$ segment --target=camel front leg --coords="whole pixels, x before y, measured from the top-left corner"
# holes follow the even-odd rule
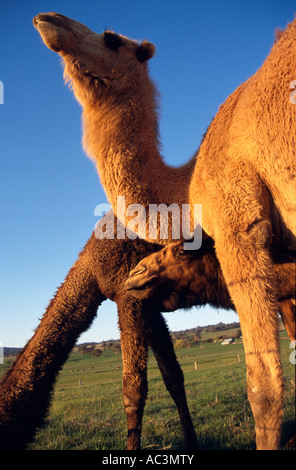
[[[247,387],[248,395],[255,421],[257,450],[271,450],[279,448],[283,407],[284,382],[280,356],[278,333],[278,306],[274,296],[275,289],[272,264],[269,258],[268,251],[262,244],[260,239],[256,246],[256,240],[249,238],[249,234],[228,233],[227,227],[215,241],[217,253],[226,282],[240,320],[243,337],[247,370]]]
[[[38,427],[42,425],[49,407],[53,389],[58,373],[68,357],[80,334],[88,328],[95,316],[99,305],[106,298],[100,291],[96,280],[84,263],[79,259],[70,270],[65,280],[48,306],[45,313],[33,336],[18,355],[15,361],[0,381],[0,450],[25,449],[27,444],[32,440]],[[89,249],[90,244],[86,244],[85,251]]]
[[[123,369],[123,378],[122,385],[123,399],[127,420],[128,437],[127,438],[127,450],[136,450],[140,449],[141,441],[142,419],[148,389],[147,382],[147,372],[148,352],[147,337],[145,329],[145,313],[141,301],[135,299],[129,295],[121,295],[116,302],[118,309],[119,323],[121,334],[121,342]]]

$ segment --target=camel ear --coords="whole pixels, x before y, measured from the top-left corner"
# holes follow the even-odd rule
[[[137,59],[141,62],[145,62],[152,58],[155,52],[155,47],[153,44],[146,41],[143,41],[137,49],[136,52]]]

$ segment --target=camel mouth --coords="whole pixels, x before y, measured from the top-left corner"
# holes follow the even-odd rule
[[[138,291],[142,291],[151,290],[152,286],[148,281],[140,285],[141,284],[136,284],[133,282],[131,283],[127,281],[124,286],[125,290],[134,291],[132,290]]]
[[[124,289],[126,290],[133,291],[131,290],[138,291],[142,291],[148,293],[148,289],[150,292],[154,286],[154,282],[157,278],[157,276],[152,274],[150,275],[142,276],[141,274],[145,273],[147,270],[146,266],[145,268],[138,269],[135,273],[131,272],[130,275],[126,281],[124,285]]]
[[[75,36],[73,25],[75,23],[70,19],[62,15],[53,12],[51,13],[43,13],[39,14],[33,18],[33,24],[41,36],[43,41],[48,48],[55,52],[60,53],[70,51],[71,42]]]
[[[131,279],[128,278],[124,286],[124,290],[128,292],[134,297],[141,300],[146,300],[150,299],[153,295],[155,286],[148,281],[143,282],[139,282],[133,278]]]

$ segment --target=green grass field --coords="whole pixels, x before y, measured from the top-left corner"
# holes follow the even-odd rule
[[[37,433],[35,441],[30,445],[30,449],[69,450],[79,449],[122,450],[126,449],[126,422],[121,393],[122,372],[120,355],[106,349],[99,358],[74,352],[65,365],[56,384],[51,410],[44,427]],[[246,392],[244,347],[241,343],[224,346],[219,343],[207,343],[202,346],[196,346],[175,351],[184,372],[188,402],[200,444],[201,449],[255,449],[254,423]],[[144,414],[142,438],[142,449],[182,449],[182,436],[180,424],[175,406],[163,383],[154,357],[150,354],[148,374],[149,390]],[[295,367],[289,360],[291,352],[289,339],[285,339],[287,333],[281,332],[282,361],[284,370],[286,387],[283,433],[283,443],[289,438],[295,429]]]

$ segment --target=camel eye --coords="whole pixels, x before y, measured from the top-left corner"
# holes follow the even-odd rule
[[[120,37],[115,34],[111,32],[105,32],[104,34],[104,38],[105,44],[110,50],[114,51],[118,51],[119,48],[123,43]]]
[[[187,255],[187,251],[186,251],[178,246],[177,246],[173,249],[173,253],[176,258],[181,257],[183,257],[186,253]]]
[[[186,253],[186,251],[184,250],[179,250],[176,255],[177,257],[181,257],[185,255]]]
[[[182,249],[179,249],[175,251],[175,256],[176,258],[191,259],[193,257],[194,253],[194,251]]]

